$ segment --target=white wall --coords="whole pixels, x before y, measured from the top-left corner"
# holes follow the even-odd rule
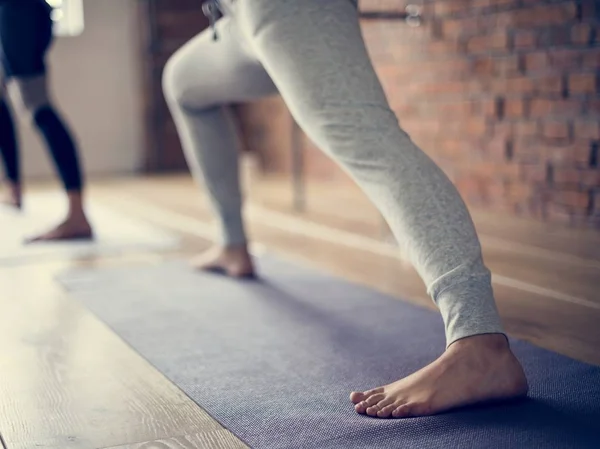
[[[50,69],[55,102],[63,116],[68,121],[78,142],[86,171],[89,176],[130,173],[141,167],[143,138],[141,75],[141,58],[137,27],[136,0],[84,0],[85,30],[80,36],[56,38],[49,55]],[[21,116],[19,124],[23,172],[27,179],[54,176],[54,172],[47,152],[35,129]]]

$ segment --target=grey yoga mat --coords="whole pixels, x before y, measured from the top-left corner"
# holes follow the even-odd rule
[[[355,414],[347,394],[352,390],[378,386],[408,375],[436,358],[444,348],[443,326],[439,314],[382,295],[369,289],[268,256],[259,260],[263,280],[236,282],[217,275],[197,274],[180,262],[136,268],[112,268],[91,271],[79,270],[66,273],[60,279],[73,297],[81,301],[224,426],[253,448],[384,448],[497,448],[600,448],[600,369],[519,341],[511,342],[529,377],[531,388],[529,399],[499,405],[468,408],[436,416],[398,420],[381,420]]]

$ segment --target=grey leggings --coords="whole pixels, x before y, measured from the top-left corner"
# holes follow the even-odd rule
[[[225,246],[246,243],[241,211],[242,201],[238,176],[238,145],[235,126],[227,108],[227,104],[254,100],[277,92],[281,94],[296,121],[315,143],[342,166],[357,182],[385,217],[398,241],[407,248],[412,261],[441,312],[445,325],[448,345],[461,338],[486,333],[503,333],[493,296],[490,273],[483,263],[479,241],[469,214],[455,187],[431,159],[416,146],[402,129],[390,107],[364,47],[355,2],[346,0],[225,0],[228,14],[217,23],[218,41],[212,41],[212,30],[202,33],[183,46],[169,61],[164,73],[163,87],[190,165],[197,179],[203,179],[222,227]]]

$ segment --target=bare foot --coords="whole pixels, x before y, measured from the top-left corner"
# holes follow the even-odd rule
[[[521,366],[511,351],[508,342],[501,333],[475,336],[459,340],[449,346],[442,356],[428,366],[405,378],[385,386],[364,392],[354,392],[349,396],[358,413],[381,418],[400,418],[432,415],[454,408],[482,402],[511,399],[526,396],[528,389],[528,384]]]
[[[21,187],[17,184],[11,182],[7,182],[6,185],[7,193],[5,197],[1,202],[3,204],[17,209],[21,209],[22,203],[22,198]]]
[[[84,214],[70,215],[62,223],[48,231],[40,235],[29,238],[25,241],[28,243],[47,241],[83,240],[89,240],[93,238],[93,233],[89,223]]]
[[[199,270],[220,273],[236,278],[251,278],[255,277],[254,269],[251,257],[246,246],[242,246],[226,247],[216,247],[198,256],[191,261],[192,266]]]

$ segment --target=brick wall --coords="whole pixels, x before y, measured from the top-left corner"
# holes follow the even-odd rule
[[[401,22],[371,21],[363,23],[364,37],[393,109],[410,135],[448,174],[470,205],[556,222],[600,226],[600,79],[600,2],[596,0],[562,1],[538,0],[423,0],[425,24],[418,28],[410,28]],[[242,108],[246,134],[253,137],[248,146],[261,154],[267,171],[289,171],[289,139],[283,129],[289,129],[289,118],[279,98]],[[306,140],[305,167],[309,176],[345,181],[346,176]],[[362,10],[398,7],[399,1],[361,0]]]

